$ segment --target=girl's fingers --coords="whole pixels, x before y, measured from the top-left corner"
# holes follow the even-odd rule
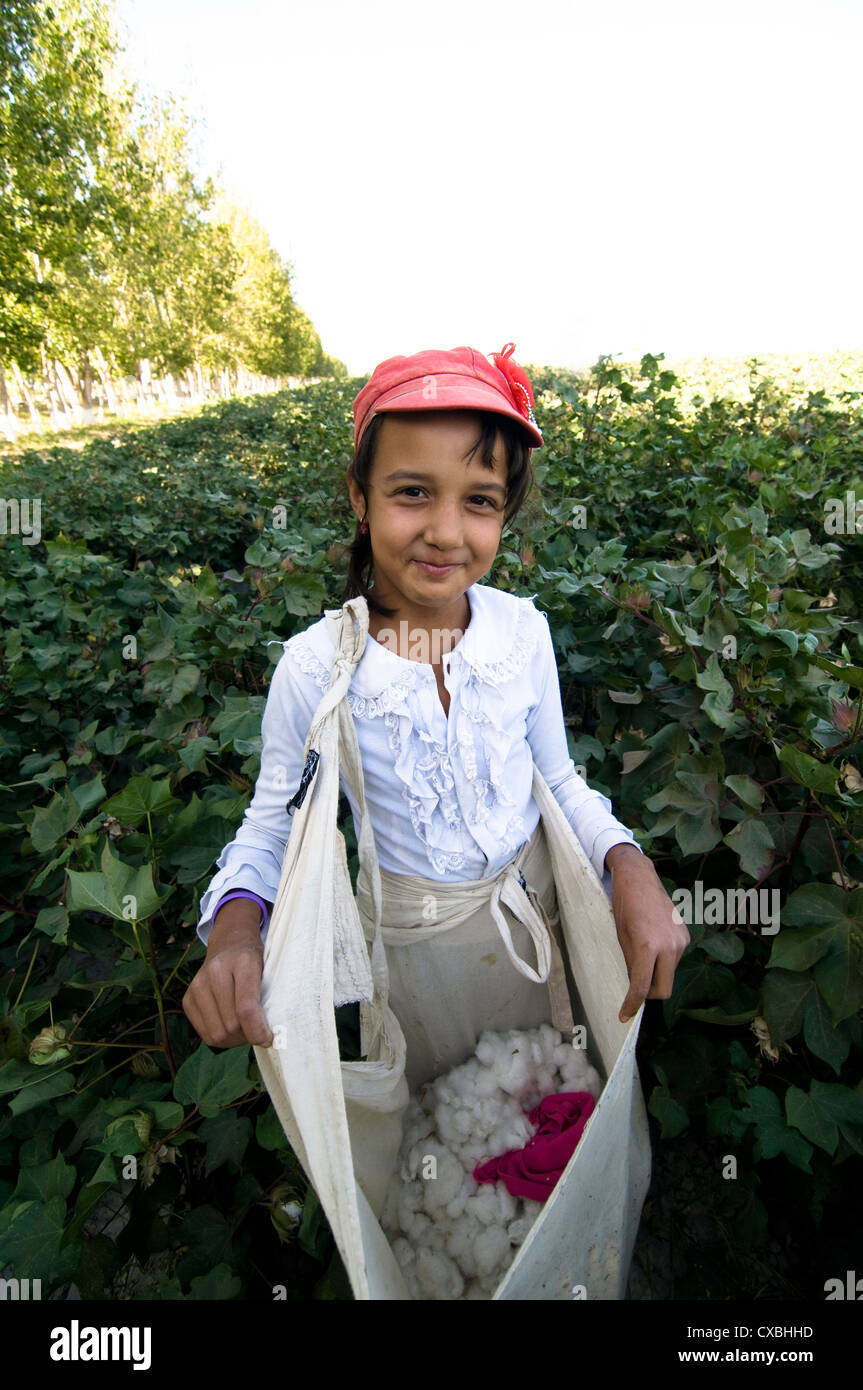
[[[642,946],[635,949],[631,962],[626,961],[629,968],[630,982],[629,989],[619,1015],[621,1021],[627,1022],[637,1011],[641,1004],[650,995],[654,966],[654,957],[649,948]]]
[[[268,1024],[260,1001],[262,972],[260,959],[246,954],[238,960],[235,976],[235,1022],[244,1039],[253,1045],[270,1046],[273,1040],[273,1034]]]
[[[225,1048],[247,1044],[270,1046],[274,1038],[260,1002],[262,970],[261,952],[222,952],[204,965],[190,986],[183,1001],[183,1008],[196,1032],[208,1046]]]
[[[659,952],[656,957],[653,974],[653,983],[649,994],[649,998],[667,998],[671,996],[674,976],[679,957],[676,951],[668,947]]]
[[[199,983],[200,976],[196,976],[183,999],[183,1009],[196,1032],[208,1046],[223,1046],[228,1045],[221,1040],[225,1035],[225,1026],[214,996],[207,988]]]

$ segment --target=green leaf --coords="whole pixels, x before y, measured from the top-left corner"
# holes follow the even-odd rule
[[[19,1116],[39,1105],[65,1094],[74,1089],[74,1078],[70,1071],[64,1071],[43,1076],[34,1084],[28,1084],[21,1088],[9,1103],[9,1108],[14,1115]]]
[[[111,1156],[135,1155],[143,1151],[147,1146],[139,1131],[134,1119],[130,1117],[120,1117],[106,1127],[104,1138],[100,1142],[91,1144],[87,1147],[96,1152]]]
[[[76,1182],[76,1169],[65,1161],[60,1153],[55,1158],[48,1162],[34,1166],[26,1167],[21,1170],[15,1192],[15,1199],[20,1201],[35,1200],[47,1203],[53,1196],[68,1197]]]
[[[89,782],[74,787],[70,789],[82,815],[88,811],[101,804],[105,796],[105,790],[101,775],[97,773]]]
[[[737,1013],[729,1013],[718,1005],[700,1009],[696,1008],[680,1010],[683,1016],[702,1022],[713,1023],[721,1026],[736,1027],[753,1019],[757,1013],[757,1007],[753,1006]]]
[[[259,696],[227,696],[225,700],[223,710],[210,725],[210,734],[220,734],[220,748],[232,747],[241,755],[260,750],[261,744],[261,722],[264,702],[264,698]]]
[[[117,858],[106,839],[101,858],[102,873],[84,873],[68,870],[70,884],[66,902],[71,911],[92,910],[121,921],[141,921],[152,915],[171,894],[171,888],[160,896],[154,885],[152,865],[147,863],[136,868]]]
[[[859,1153],[863,1126],[863,1094],[849,1086],[813,1080],[810,1089],[810,1095],[814,1103],[838,1125],[841,1132],[848,1141]]]
[[[41,856],[53,848],[72,828],[81,817],[82,813],[77,801],[71,791],[66,786],[61,794],[55,794],[47,808],[36,808],[30,828],[30,838],[35,849]]]
[[[813,1148],[799,1133],[789,1127],[782,1112],[779,1100],[773,1092],[763,1087],[752,1087],[747,1094],[747,1105],[740,1113],[756,1126],[756,1138],[753,1151],[756,1161],[784,1154],[792,1164],[806,1172],[811,1172],[809,1161]]]
[[[737,853],[742,871],[754,879],[760,879],[772,862],[774,851],[774,840],[766,822],[759,818],[751,818],[741,822],[723,837],[723,842]]]
[[[150,1100],[142,1097],[141,1102],[142,1106],[153,1114],[158,1131],[167,1132],[176,1128],[182,1123],[184,1112],[182,1106],[173,1101]]]
[[[761,996],[761,1014],[765,1019],[772,1042],[776,1046],[799,1033],[803,1025],[807,1001],[815,991],[814,979],[808,973],[800,974],[784,969],[772,969],[763,977]]]
[[[40,909],[35,922],[35,929],[48,935],[58,945],[66,945],[69,920],[67,908],[62,904]]]
[[[209,1118],[215,1117],[230,1102],[249,1091],[253,1085],[248,1076],[249,1060],[248,1047],[237,1047],[215,1053],[202,1043],[180,1067],[174,1082],[174,1097],[182,1104],[197,1104],[202,1115]]]
[[[833,1023],[826,1002],[817,990],[813,990],[807,1000],[805,1013],[803,1034],[806,1045],[816,1056],[829,1063],[837,1075],[849,1051],[850,1041],[847,1033],[841,1025],[837,1028]]]
[[[736,715],[733,709],[733,689],[720,668],[717,655],[714,651],[708,659],[705,667],[696,673],[696,684],[699,688],[708,692],[702,705],[703,710],[713,722],[723,729],[728,729],[730,725],[736,721]]]
[[[838,771],[831,766],[820,762],[790,744],[786,744],[779,750],[779,761],[798,783],[814,791],[825,793],[835,793],[837,789]]]
[[[812,659],[814,664],[828,672],[840,681],[854,688],[863,690],[863,668],[853,665],[840,665],[820,655],[814,655]]]
[[[239,1166],[252,1135],[252,1125],[248,1118],[239,1116],[232,1110],[222,1112],[213,1118],[205,1120],[197,1132],[207,1148],[205,1177],[226,1162]]]
[[[744,954],[744,943],[740,936],[733,932],[707,934],[701,939],[699,946],[715,959],[727,964],[732,964],[739,960]]]
[[[205,736],[200,736],[195,738],[187,745],[178,750],[180,759],[190,771],[196,771],[201,765],[209,752],[218,752],[218,745],[215,740]]]
[[[655,1115],[661,1126],[661,1138],[675,1138],[689,1127],[689,1115],[685,1106],[676,1101],[667,1086],[656,1086],[652,1092],[648,1106],[651,1115]]]
[[[271,1151],[288,1148],[288,1142],[274,1107],[270,1105],[256,1120],[255,1135],[257,1144],[264,1150]]]
[[[831,921],[818,926],[795,928],[786,921],[774,941],[769,962],[770,967],[778,966],[788,970],[805,971],[842,942],[842,925]]]
[[[135,828],[150,816],[163,816],[180,807],[182,803],[171,794],[169,777],[160,782],[145,776],[136,776],[131,778],[122,791],[105,803],[102,808],[105,814],[116,818],[124,826]]]
[[[743,803],[755,810],[760,809],[764,799],[764,792],[761,786],[748,776],[734,774],[725,778],[725,783]]]
[[[179,1232],[181,1244],[189,1246],[189,1251],[178,1266],[177,1271],[181,1279],[205,1275],[215,1267],[230,1262],[233,1244],[233,1229],[222,1214],[210,1205],[202,1205],[191,1211],[184,1219]]]
[[[734,1142],[740,1142],[745,1135],[749,1122],[740,1111],[735,1110],[728,1098],[722,1095],[709,1102],[705,1109],[707,1134],[713,1137],[721,1136],[730,1138]]]
[[[813,1097],[795,1086],[791,1086],[786,1093],[785,1102],[786,1113],[789,1124],[794,1125],[811,1142],[832,1155],[835,1151],[838,1144],[839,1136],[838,1127]]]
[[[706,854],[719,843],[722,837],[714,809],[708,804],[703,804],[701,813],[692,814],[681,812],[677,818],[675,829],[676,838],[684,855]]]
[[[0,1214],[0,1264],[11,1264],[18,1278],[38,1278],[47,1282],[61,1272],[64,1264],[71,1265],[70,1274],[81,1251],[70,1251],[63,1259],[60,1248],[66,1214],[66,1203],[62,1196],[57,1195],[45,1202],[31,1201],[4,1209]]]
[[[800,971],[816,966],[815,980],[835,1024],[852,1015],[863,1005],[863,920],[863,888],[846,894],[836,885],[813,882],[804,885],[791,895],[782,911],[782,929],[773,944],[768,966]],[[811,1013],[810,1028],[816,1028],[816,1015]],[[839,1055],[835,1048],[831,1055]]]
[[[241,1279],[235,1275],[227,1264],[221,1263],[203,1275],[193,1278],[190,1283],[190,1299],[199,1300],[228,1300],[238,1298],[242,1292],[243,1284]]]
[[[828,1004],[833,1022],[837,1024],[859,1011],[863,1005],[863,954],[859,946],[853,943],[846,949],[839,949],[821,959],[815,967],[815,980],[821,994]]]

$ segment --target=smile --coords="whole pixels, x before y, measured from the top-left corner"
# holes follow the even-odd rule
[[[421,570],[431,575],[444,575],[449,573],[459,566],[454,564],[441,566],[430,564],[416,560],[412,562],[417,564]]]

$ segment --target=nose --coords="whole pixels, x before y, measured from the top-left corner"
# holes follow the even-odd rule
[[[463,545],[464,537],[462,511],[458,500],[438,498],[426,517],[423,535],[424,543],[443,552],[450,553],[457,550]]]

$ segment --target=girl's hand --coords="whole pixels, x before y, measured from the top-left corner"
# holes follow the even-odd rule
[[[251,1044],[270,1046],[273,1037],[260,1002],[263,955],[259,924],[260,912],[256,906],[249,915],[249,905],[242,900],[235,900],[220,910],[208,940],[206,960],[193,979],[183,999],[183,1009],[190,1022],[204,1042],[211,1047],[225,1048]],[[243,911],[246,917],[237,919]]]
[[[621,844],[611,847],[605,858],[605,866],[612,872],[612,905],[619,941],[628,969],[630,986],[618,1016],[622,1022],[629,1021],[646,998],[670,998],[676,967],[690,939],[690,935],[671,899],[664,888],[650,859],[633,846]]]

